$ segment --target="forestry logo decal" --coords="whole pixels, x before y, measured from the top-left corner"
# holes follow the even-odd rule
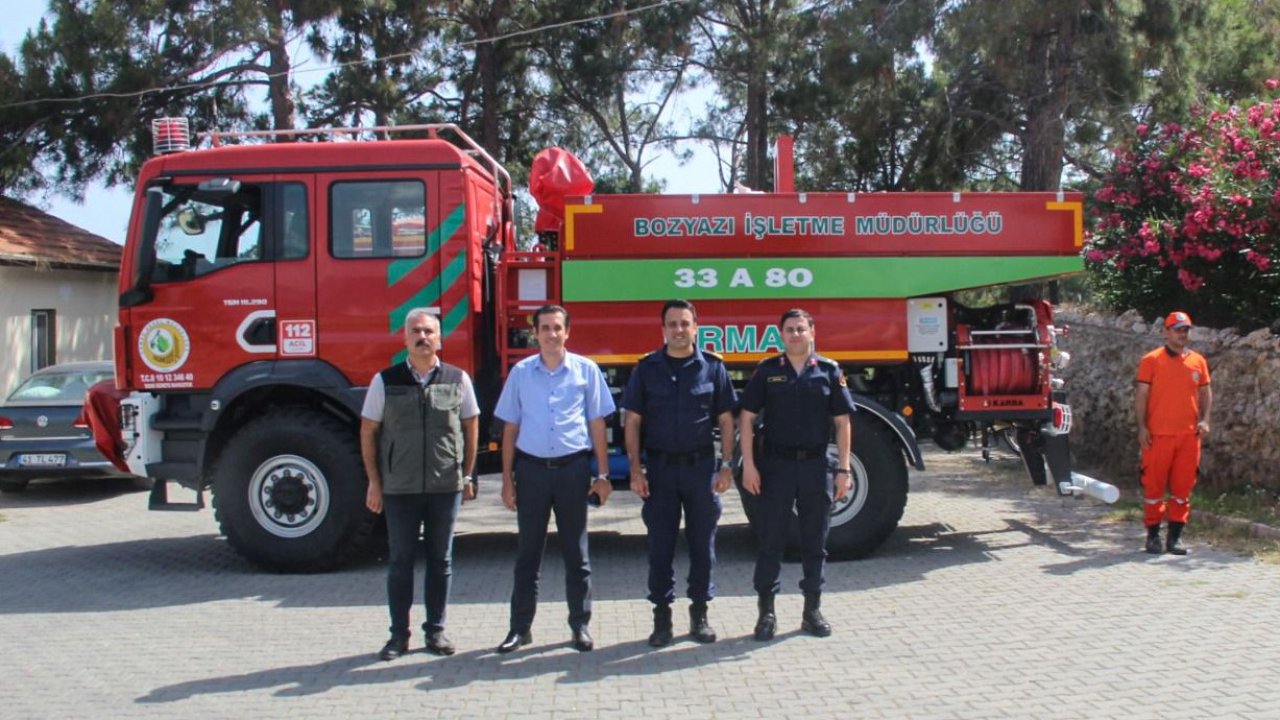
[[[167,373],[178,369],[186,362],[190,353],[190,342],[188,334],[180,324],[173,320],[165,318],[158,318],[146,324],[139,335],[138,344],[139,353],[144,363],[156,372]]]

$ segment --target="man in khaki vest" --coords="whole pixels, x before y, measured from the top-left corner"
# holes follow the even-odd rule
[[[410,610],[412,606],[415,552],[420,531],[425,542],[427,566],[424,584],[426,650],[438,655],[453,655],[455,646],[444,633],[446,608],[451,580],[454,525],[461,502],[474,498],[476,489],[473,474],[477,448],[479,410],[470,378],[462,369],[441,362],[437,354],[441,341],[440,321],[427,309],[419,308],[409,311],[405,321],[406,361],[389,367],[372,377],[362,411],[361,448],[368,481],[367,508],[386,514],[389,550],[387,584],[391,636],[378,655],[383,660],[392,660],[408,652]]]

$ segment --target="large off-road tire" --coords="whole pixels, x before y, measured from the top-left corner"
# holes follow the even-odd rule
[[[896,528],[905,508],[908,491],[908,473],[905,458],[896,436],[869,412],[853,413],[853,444],[850,466],[853,482],[851,490],[843,500],[833,505],[827,547],[830,557],[838,559],[854,559],[866,557],[884,542]],[[836,449],[833,443],[829,449],[829,465],[834,470],[837,458]]]
[[[835,559],[854,559],[866,557],[885,541],[896,528],[905,508],[908,490],[908,472],[904,456],[896,436],[877,419],[865,412],[853,414],[853,443],[850,466],[853,477],[853,487],[845,499],[833,505],[827,547],[829,556]],[[742,490],[740,468],[735,474],[744,512],[750,524],[755,529],[758,498]],[[798,517],[793,514],[788,533],[789,557],[798,549],[799,541]],[[837,468],[837,447],[833,442],[828,449],[829,472]]]
[[[367,485],[356,433],[333,417],[305,409],[276,409],[242,427],[226,444],[214,467],[213,502],[220,529],[235,549],[258,565],[279,572],[316,572],[330,570],[342,564],[365,545],[376,517],[364,507]]]

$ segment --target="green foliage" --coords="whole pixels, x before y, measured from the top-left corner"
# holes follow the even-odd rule
[[[585,157],[604,189],[653,189],[647,169],[656,152],[704,144],[721,160],[721,187],[772,185],[771,141],[782,132],[796,136],[798,185],[807,190],[1056,189],[1066,166],[1068,180],[1102,176],[1106,148],[1146,116],[1180,120],[1202,89],[1240,98],[1279,69],[1280,4],[1252,0],[719,0],[692,0],[661,5],[635,0],[51,0],[47,23],[33,31],[14,56],[0,55],[0,192],[16,195],[55,191],[75,196],[91,181],[126,184],[151,152],[147,121],[162,115],[188,116],[197,131],[454,121],[505,164],[520,183],[539,148],[559,144]],[[686,119],[673,116],[673,98],[693,90],[710,97],[704,112]]]
[[[1231,106],[1221,99],[1193,109],[1187,124],[1169,122],[1156,129],[1140,124],[1131,145],[1117,151],[1115,162],[1093,200],[1094,225],[1087,242],[1086,264],[1101,298],[1115,309],[1135,308],[1148,317],[1156,317],[1175,307],[1187,310],[1201,324],[1250,330],[1267,325],[1280,316],[1280,188],[1276,175],[1280,162],[1280,82],[1267,81],[1268,95]]]

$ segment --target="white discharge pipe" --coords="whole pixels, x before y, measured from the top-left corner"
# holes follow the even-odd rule
[[[1072,472],[1070,482],[1059,483],[1063,494],[1084,494],[1108,504],[1116,502],[1119,497],[1119,490],[1113,485],[1082,474],[1077,472]]]

